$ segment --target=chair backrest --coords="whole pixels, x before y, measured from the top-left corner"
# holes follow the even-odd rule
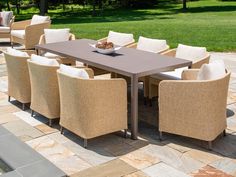
[[[13,17],[13,12],[11,11],[2,11],[4,12],[0,12],[0,16],[2,17],[2,21],[0,25],[7,27],[11,25],[11,21]]]
[[[189,60],[194,62],[195,61],[203,58],[207,56],[208,54],[208,53],[205,47],[199,47],[189,46],[181,44],[179,44],[176,50],[176,53],[175,57],[178,58]]]
[[[29,72],[27,64],[27,59],[30,57],[20,57],[14,56],[4,52],[6,63],[8,75],[8,90],[9,96],[12,96],[19,101],[23,103],[29,103],[31,100],[31,90],[30,83]]]
[[[60,109],[59,92],[57,74],[56,72],[59,67],[60,66],[48,66],[37,64],[33,62],[30,60],[28,60],[28,64],[30,77],[31,85],[31,109],[49,118],[55,118],[59,117],[60,113]]]
[[[39,44],[46,44],[45,34],[41,35],[39,42]],[[69,42],[71,40],[75,40],[76,39],[74,34],[70,33],[69,36]]]
[[[109,30],[108,39],[107,37],[107,42],[111,42],[115,44],[115,45],[124,46],[125,46],[134,42],[135,41],[133,35],[134,34],[121,33],[110,31]]]
[[[48,16],[33,15],[33,16],[31,20],[31,25],[43,23],[49,21],[50,21],[50,17]]]
[[[167,49],[168,47],[166,40],[162,40],[156,39],[146,38],[141,36],[140,35],[139,40],[137,44],[137,49],[140,50],[156,53],[160,53],[159,52]]]

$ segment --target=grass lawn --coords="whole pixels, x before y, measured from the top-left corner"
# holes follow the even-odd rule
[[[136,10],[130,9],[108,10],[104,10],[103,14],[97,17],[92,17],[91,12],[87,9],[76,9],[72,12],[60,12],[60,10],[53,10],[49,11],[49,14],[52,18],[52,28],[64,28],[66,27],[71,28],[72,32],[75,33],[78,38],[85,38],[98,39],[106,36],[109,30],[120,31],[118,32],[134,33],[136,40],[141,35],[146,37],[162,39],[166,39],[171,48],[176,47],[178,43],[197,46],[206,46],[209,51],[236,51],[236,1],[199,0],[201,1],[188,2],[188,10],[186,13],[182,13],[181,4],[169,3],[171,2],[161,3],[153,9],[146,9]],[[21,15],[17,16],[17,20],[25,18],[30,18],[31,14],[23,10]]]

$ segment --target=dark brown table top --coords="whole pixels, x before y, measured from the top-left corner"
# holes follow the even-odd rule
[[[106,55],[97,53],[89,44],[95,44],[97,41],[86,39],[82,39],[78,40],[70,41],[65,42],[53,43],[41,45],[38,45],[34,48],[57,54],[65,57],[69,57],[92,66],[96,67],[128,76],[133,76],[140,77],[149,75],[178,68],[180,67],[191,66],[192,62],[187,60],[170,57],[157,54],[124,47],[122,48],[114,54],[110,55]]]

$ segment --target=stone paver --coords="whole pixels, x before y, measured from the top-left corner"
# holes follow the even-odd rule
[[[12,99],[11,104],[7,100],[7,77],[5,61],[2,54],[0,54],[0,123],[6,128],[61,169],[70,176],[75,177],[112,177],[124,176],[127,177],[144,177],[148,176],[159,177],[183,177],[187,176],[202,177],[227,177],[236,176],[236,100],[236,53],[218,53],[212,52],[211,60],[223,59],[227,68],[232,72],[229,88],[229,94],[227,104],[227,136],[219,138],[213,142],[213,151],[204,150],[205,143],[201,141],[174,135],[167,134],[164,141],[159,142],[157,132],[157,104],[153,104],[153,107],[143,106],[142,91],[139,92],[140,96],[139,110],[140,120],[145,120],[139,122],[139,131],[140,139],[135,141],[128,138],[124,139],[121,134],[110,134],[89,140],[87,149],[83,148],[83,142],[81,138],[68,131],[63,135],[60,134],[59,127],[56,121],[52,128],[47,125],[48,119],[37,114],[33,119],[30,114],[30,110],[22,111],[20,103]],[[4,51],[7,48],[3,46]],[[151,124],[144,123],[145,121]]]

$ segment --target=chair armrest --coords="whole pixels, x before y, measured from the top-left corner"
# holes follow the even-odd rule
[[[136,49],[137,47],[137,43],[135,43],[127,45],[127,48],[132,48]]]
[[[199,72],[199,69],[187,69],[182,72],[182,77],[181,75],[182,80],[197,80],[197,76]]]
[[[197,69],[199,68],[204,64],[208,64],[210,59],[210,55],[208,52],[207,56],[194,62],[191,67],[192,68],[196,69],[195,68]]]
[[[31,21],[32,20],[23,20],[25,21],[21,21],[12,23],[11,28],[11,30],[23,30],[27,27],[26,26],[30,25]]]
[[[109,37],[107,37],[97,40],[99,42],[106,42],[108,38]]]
[[[69,40],[75,40],[76,38],[74,34],[70,33]]]
[[[162,53],[162,55],[171,56],[171,57],[175,57],[176,53],[176,49],[173,49],[169,50],[165,52]]]

